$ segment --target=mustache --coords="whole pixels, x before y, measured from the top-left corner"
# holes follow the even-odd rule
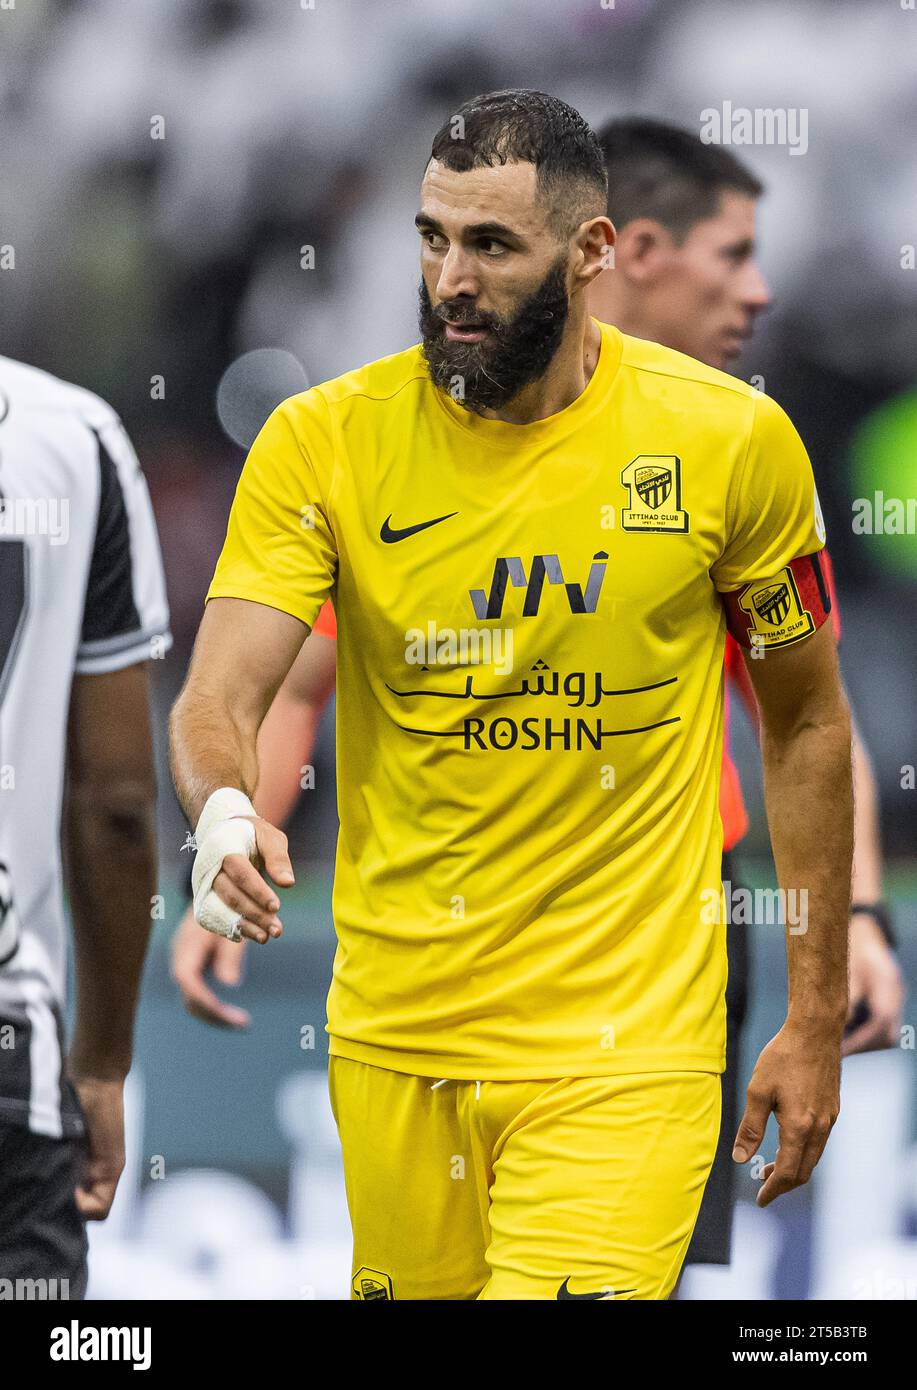
[[[477,310],[473,306],[461,304],[454,305],[447,301],[442,301],[431,308],[434,317],[445,323],[457,326],[472,324],[486,328],[497,334],[503,333],[506,325],[498,316],[487,311]],[[555,310],[545,307],[531,315],[533,319],[547,322],[555,317]]]
[[[461,392],[457,398],[465,409],[478,412],[504,404],[547,369],[563,335],[569,307],[565,283],[564,257],[560,257],[538,286],[505,317],[481,307],[470,295],[443,299],[434,305],[423,277],[419,286],[419,320],[424,354],[433,384],[449,394],[454,391],[456,375],[461,379]],[[479,326],[487,332],[487,338],[472,342],[449,339],[443,330],[442,324]]]
[[[496,332],[500,332],[503,325],[499,317],[486,311],[476,310],[473,305],[451,304],[447,301],[442,301],[432,308],[435,317],[444,323],[460,326],[470,324],[484,327]]]

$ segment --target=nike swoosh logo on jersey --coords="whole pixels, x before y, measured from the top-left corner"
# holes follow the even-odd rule
[[[385,519],[380,530],[380,537],[382,541],[389,544],[398,542],[458,514],[456,511],[403,529],[394,529],[390,527],[391,514]]]
[[[556,1295],[556,1300],[599,1300],[616,1297],[617,1295],[635,1292],[635,1289],[613,1290],[603,1290],[598,1292],[582,1293],[574,1293],[568,1290],[569,1275],[559,1288]]]

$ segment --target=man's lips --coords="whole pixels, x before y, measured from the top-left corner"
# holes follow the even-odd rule
[[[478,342],[483,340],[488,334],[490,330],[482,325],[473,323],[454,323],[446,322],[444,326],[444,334],[447,340],[459,342]]]
[[[751,326],[733,327],[725,329],[722,335],[724,351],[730,359],[739,356],[744,345],[752,336]]]

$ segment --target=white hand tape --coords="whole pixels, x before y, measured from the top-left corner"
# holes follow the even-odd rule
[[[243,916],[224,903],[211,888],[227,854],[240,854],[252,860],[256,844],[255,831],[251,820],[242,817],[257,815],[249,798],[235,788],[222,788],[212,794],[201,813],[195,833],[197,851],[192,869],[192,887],[195,918],[201,926],[210,931],[234,941],[242,940],[238,925]]]

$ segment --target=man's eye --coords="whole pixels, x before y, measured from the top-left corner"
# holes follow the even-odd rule
[[[508,248],[501,242],[491,238],[483,238],[478,244],[482,252],[487,256],[498,256],[503,254]]]
[[[445,245],[445,238],[434,231],[430,230],[426,230],[421,233],[422,238],[431,249],[438,250],[443,249]]]

